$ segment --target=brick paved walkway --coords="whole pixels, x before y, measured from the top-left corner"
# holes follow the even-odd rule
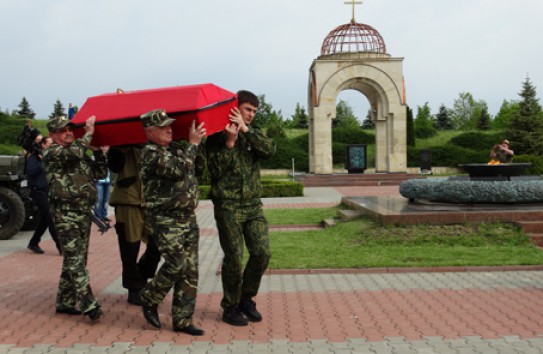
[[[91,241],[89,265],[93,289],[102,303],[105,315],[96,325],[79,316],[54,315],[54,302],[61,261],[50,239],[41,242],[46,254],[36,255],[24,249],[31,233],[19,233],[12,240],[0,241],[0,353],[236,353],[399,353],[412,354],[449,353],[543,353],[543,272],[537,271],[368,274],[361,273],[269,274],[264,277],[260,293],[256,299],[264,317],[263,322],[240,328],[230,326],[220,321],[221,282],[217,273],[222,256],[214,226],[211,203],[204,201],[197,211],[202,231],[200,254],[200,285],[194,322],[206,330],[204,337],[193,337],[171,331],[170,295],[159,309],[164,329],[156,330],[147,325],[139,308],[127,304],[125,290],[121,287],[119,258],[113,229],[103,236],[95,232]],[[338,188],[306,188],[306,196],[301,198],[265,199],[266,207],[298,207],[336,205],[342,196],[396,194],[399,187],[344,187]]]

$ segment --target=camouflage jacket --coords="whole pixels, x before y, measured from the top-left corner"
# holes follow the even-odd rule
[[[276,150],[275,142],[264,134],[259,128],[249,126],[249,131],[245,133],[239,133],[235,146],[231,149],[226,148],[226,133],[222,132],[207,137],[206,146],[207,162],[211,180],[210,198],[214,200],[228,200],[236,203],[247,204],[260,203],[261,194],[260,159],[268,159],[274,155]]]
[[[101,150],[94,151],[94,161],[87,153],[93,135],[85,135],[83,138],[75,140],[70,147],[65,147],[55,144],[44,151],[43,162],[49,187],[49,195],[50,201],[54,208],[59,208],[65,210],[90,210],[95,204],[97,197],[97,193],[94,180],[105,178],[108,172],[106,160]]]
[[[198,203],[198,185],[194,170],[194,164],[198,149],[195,145],[189,145],[184,149],[173,149],[150,142],[142,150],[140,169],[140,175],[144,185],[145,199],[145,205],[148,215],[152,216],[156,215],[177,217],[192,214]]]

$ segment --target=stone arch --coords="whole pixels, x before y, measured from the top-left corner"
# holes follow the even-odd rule
[[[406,112],[402,65],[403,59],[392,58],[387,54],[365,53],[355,53],[351,54],[343,54],[339,57],[333,56],[322,57],[314,61],[310,69],[308,110],[310,118],[309,127],[310,172],[318,174],[333,174],[331,121],[335,116],[335,108],[337,96],[341,91],[349,89],[356,90],[368,98],[371,108],[371,116],[376,125],[376,172],[406,172]]]

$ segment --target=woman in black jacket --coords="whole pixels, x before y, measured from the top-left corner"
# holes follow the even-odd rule
[[[33,235],[29,242],[27,248],[33,252],[39,254],[44,253],[39,244],[43,235],[48,227],[51,236],[60,255],[62,252],[50,211],[50,205],[48,199],[48,187],[43,168],[42,159],[42,152],[52,144],[52,139],[49,137],[43,137],[40,142],[33,144],[33,148],[28,152],[28,156],[26,162],[26,174],[28,179],[28,183],[31,190],[31,198],[38,209],[40,213],[39,225],[37,226]]]

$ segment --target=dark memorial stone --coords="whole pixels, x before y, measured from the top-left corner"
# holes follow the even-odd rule
[[[364,144],[355,144],[347,146],[347,157],[346,168],[348,171],[348,173],[364,173],[364,171],[367,167],[367,154],[366,150],[367,146]]]

